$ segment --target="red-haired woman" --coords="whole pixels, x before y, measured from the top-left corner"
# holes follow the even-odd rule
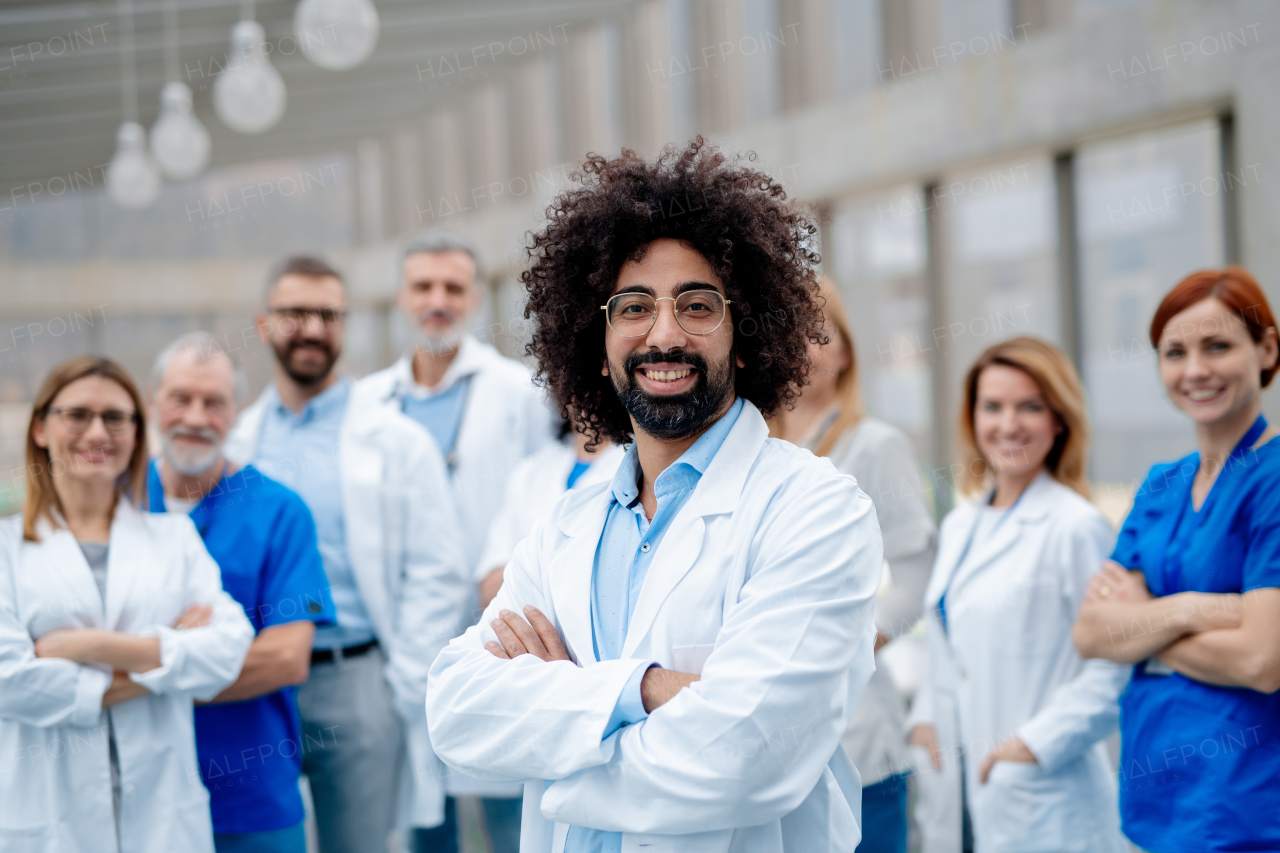
[[[1230,267],[1194,273],[1174,287],[1158,307],[1149,332],[1167,395],[1195,424],[1199,450],[1178,461],[1155,465],[1138,491],[1110,562],[1094,578],[1073,635],[1081,654],[1134,665],[1131,681],[1121,700],[1120,806],[1123,830],[1132,842],[1159,853],[1280,849],[1280,787],[1275,779],[1280,754],[1280,578],[1280,442],[1270,440],[1279,432],[1261,415],[1261,393],[1277,371],[1277,326],[1259,285],[1244,269]]]
[[[220,573],[188,516],[144,513],[147,461],[142,403],[135,384],[121,367],[104,358],[80,357],[54,368],[38,393],[28,428],[26,494],[23,515],[0,521],[0,851],[113,851],[213,853],[209,798],[198,773],[192,715],[193,698],[210,699],[237,678],[254,631],[240,606],[222,590]]]

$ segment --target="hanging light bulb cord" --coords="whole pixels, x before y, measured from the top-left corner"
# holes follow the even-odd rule
[[[241,20],[254,20],[255,4],[255,0],[241,0],[240,5],[241,14],[240,12]]]
[[[133,12],[132,0],[118,0],[122,42],[121,59],[122,103],[125,120],[137,122],[139,113],[138,101]]]
[[[164,8],[165,32],[165,72],[167,80],[175,81],[179,79],[178,11],[177,6],[177,0],[166,0]]]

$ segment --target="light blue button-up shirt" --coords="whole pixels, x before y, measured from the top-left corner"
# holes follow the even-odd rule
[[[448,464],[448,469],[451,476],[455,464],[454,453],[469,387],[472,377],[468,375],[461,378],[447,389],[437,394],[422,396],[403,394],[401,398],[402,411],[425,428],[432,436]]]
[[[319,549],[337,616],[336,625],[317,627],[313,648],[347,647],[374,640],[375,632],[356,584],[347,546],[338,456],[339,432],[350,394],[350,382],[340,378],[334,385],[317,395],[298,414],[287,408],[273,389],[267,403],[263,424],[253,464],[268,476],[284,484],[300,495],[310,509],[315,522]]]
[[[628,450],[611,485],[612,497],[596,554],[592,577],[591,604],[593,643],[597,660],[619,660],[638,598],[654,554],[679,511],[685,506],[714,456],[719,451],[744,406],[739,398],[719,421],[712,425],[680,458],[661,473],[654,484],[657,507],[652,521],[647,519],[639,499],[639,465],[635,445]],[[568,832],[564,853],[621,853],[622,833],[573,826]],[[605,730],[605,738],[623,726],[646,718],[640,694],[640,683],[647,668],[638,669],[625,686]]]

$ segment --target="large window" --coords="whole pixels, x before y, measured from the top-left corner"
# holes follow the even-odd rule
[[[1194,270],[1224,263],[1224,223],[1220,136],[1217,121],[1207,121],[1082,147],[1077,153],[1076,180],[1079,240],[1082,365],[1095,432],[1092,476],[1095,480],[1128,483],[1141,478],[1154,461],[1184,455],[1194,442],[1189,421],[1169,404],[1159,382],[1147,329],[1159,300],[1179,280]]]
[[[946,430],[941,447],[946,462],[955,458],[952,425],[960,404],[960,386],[966,372],[982,351],[996,342],[1019,335],[1034,335],[1061,346],[1062,314],[1057,281],[1057,220],[1052,161],[1046,156],[1026,156],[977,169],[947,175],[932,191],[941,251],[939,315],[932,334],[938,349],[940,423]]]
[[[868,412],[904,429],[913,439],[922,460],[931,458],[935,419],[931,399],[931,373],[933,362],[930,329],[930,307],[926,284],[927,252],[922,190],[919,186],[905,186],[840,202],[833,209],[829,239],[830,270],[837,281],[853,324],[860,382]]]

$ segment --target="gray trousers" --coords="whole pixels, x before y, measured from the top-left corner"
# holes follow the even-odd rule
[[[385,657],[379,648],[360,656],[314,665],[298,694],[303,736],[303,772],[308,777],[314,808],[321,853],[385,853],[395,818],[398,784],[405,750],[403,724],[395,710],[391,690],[383,675]]]

